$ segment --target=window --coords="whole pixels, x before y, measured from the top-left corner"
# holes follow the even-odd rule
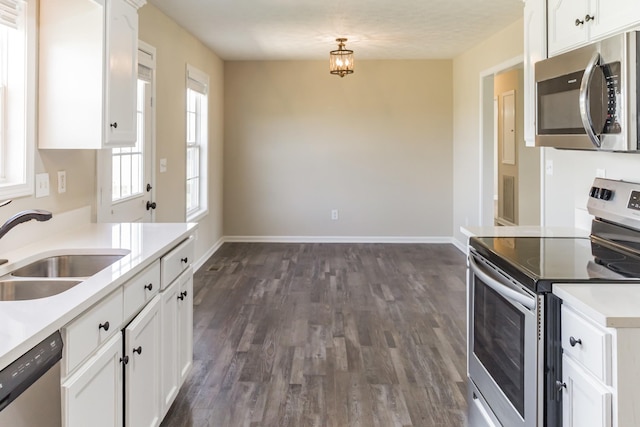
[[[207,167],[208,115],[208,96],[209,76],[191,66],[187,65],[186,134],[186,216],[187,220],[192,221],[207,213]]]
[[[145,91],[148,85],[147,81],[139,78],[137,84],[137,136],[135,146],[131,147],[117,148],[112,148],[112,201],[116,202],[141,195],[143,192],[143,168],[144,154],[143,149],[144,145],[145,115]]]
[[[14,197],[33,194],[33,152],[35,128],[35,2],[31,0],[1,0],[0,5],[0,198]]]

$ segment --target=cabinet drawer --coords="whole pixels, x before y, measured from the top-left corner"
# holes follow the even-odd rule
[[[162,284],[161,288],[164,289],[183,271],[193,262],[194,244],[194,239],[191,237],[184,241],[164,256],[161,259],[161,280]]]
[[[154,263],[125,284],[124,289],[124,319],[129,319],[134,315],[159,292],[160,286],[160,263],[157,261]]]
[[[563,305],[561,311],[562,333],[562,346],[564,353],[572,358],[581,364],[595,376],[606,384],[611,386],[611,334],[593,324],[588,320],[569,308]]]
[[[123,292],[121,287],[61,329],[63,340],[65,344],[61,375],[64,377],[70,373],[108,338],[120,331],[120,327],[123,321]]]

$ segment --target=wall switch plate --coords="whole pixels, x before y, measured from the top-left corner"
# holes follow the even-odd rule
[[[66,179],[66,171],[59,171],[57,172],[58,180],[58,193],[65,193],[67,184]]]
[[[159,160],[160,172],[160,173],[164,173],[167,172],[167,160],[166,158],[162,158]]]
[[[338,220],[339,218],[338,214],[338,210],[337,209],[333,209],[332,211],[331,209],[331,220]]]
[[[35,197],[38,198],[49,196],[50,193],[49,188],[49,173],[40,173],[36,174],[35,185]]]

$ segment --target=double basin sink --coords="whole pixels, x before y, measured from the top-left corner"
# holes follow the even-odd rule
[[[87,278],[110,266],[126,255],[123,254],[69,254],[50,256],[36,260],[25,266],[16,269],[0,279],[0,301],[6,301],[29,300],[43,298],[55,295],[65,291],[77,285]]]

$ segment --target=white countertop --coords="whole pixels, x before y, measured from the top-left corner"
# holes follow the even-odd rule
[[[468,237],[476,236],[487,237],[589,237],[589,231],[577,228],[567,227],[552,227],[530,226],[469,226],[467,227],[461,226],[460,231]]]
[[[582,284],[553,284],[553,293],[564,301],[591,318],[597,323],[604,327],[620,328],[631,327],[640,327],[640,283],[590,284],[580,283]]]
[[[36,259],[55,254],[124,253],[128,254],[112,265],[65,292],[46,298],[24,301],[0,301],[0,370],[5,367],[38,343],[73,319],[121,285],[194,232],[196,224],[178,223],[149,223],[99,224],[94,223],[79,227],[70,232],[50,236],[34,243],[7,253],[2,253],[0,257],[8,259],[9,263],[0,266],[0,277]]]

